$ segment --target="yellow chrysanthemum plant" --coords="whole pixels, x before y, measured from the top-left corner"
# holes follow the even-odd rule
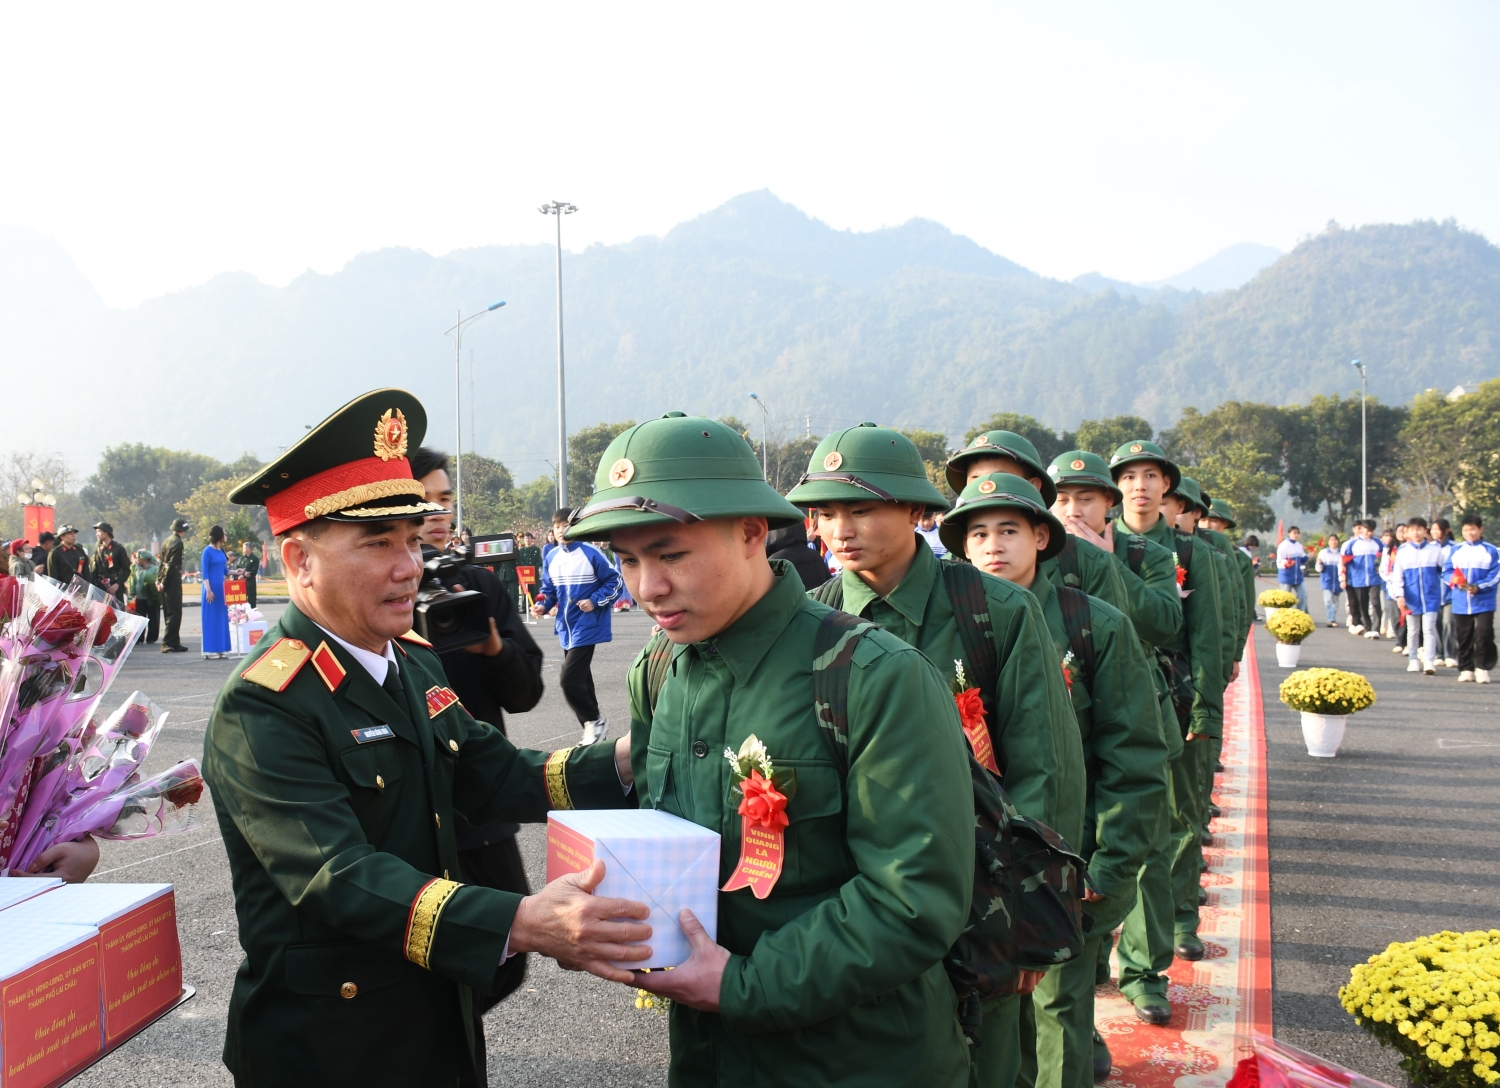
[[[1374,1039],[1404,1055],[1400,1065],[1413,1083],[1428,1088],[1480,1088],[1500,1081],[1496,1067],[1500,1041],[1500,930],[1460,932],[1446,931],[1405,943],[1396,943],[1352,969],[1349,983],[1338,992],[1343,1007]]]
[[[1262,608],[1292,608],[1296,606],[1297,600],[1295,593],[1281,589],[1269,589],[1260,593],[1257,599]]]
[[[1376,702],[1376,693],[1367,679],[1359,674],[1331,668],[1311,668],[1294,671],[1280,684],[1279,693],[1281,701],[1296,710],[1320,715],[1348,715],[1366,709]]]
[[[1313,633],[1316,627],[1314,619],[1306,612],[1291,607],[1278,609],[1268,620],[1266,625],[1271,634],[1281,643],[1289,645],[1297,645]]]

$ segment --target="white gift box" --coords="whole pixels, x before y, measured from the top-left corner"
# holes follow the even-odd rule
[[[99,931],[91,926],[68,925],[17,917],[13,909],[0,911],[0,1088],[36,1088],[58,1082],[95,1059],[103,1048],[99,982],[101,957]]]
[[[686,961],[691,951],[679,923],[680,910],[690,909],[712,939],[716,939],[720,844],[720,834],[657,809],[550,811],[548,821],[547,881],[588,869],[595,859],[605,862],[606,875],[594,894],[646,903],[650,910],[652,956],[646,961],[618,964],[633,969],[675,967]]]
[[[64,882],[58,877],[0,877],[0,911],[60,886]]]
[[[240,624],[230,624],[235,644],[234,653],[241,655],[249,654],[265,635],[268,629],[268,622],[263,619],[253,619],[246,623]]]
[[[182,994],[181,954],[176,923],[173,884],[100,883],[96,884],[66,884],[0,912],[0,919],[28,922],[91,926],[99,933],[99,981],[97,998],[103,1010],[105,1044],[112,1047],[171,1006]]]

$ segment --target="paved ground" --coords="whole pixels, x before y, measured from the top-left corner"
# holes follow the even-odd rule
[[[1494,787],[1500,756],[1500,687],[1459,686],[1448,669],[1431,678],[1407,675],[1386,642],[1372,644],[1323,627],[1305,644],[1303,663],[1353,668],[1371,677],[1381,701],[1354,720],[1337,760],[1307,757],[1297,716],[1277,700],[1274,648],[1263,628],[1257,628],[1268,733],[1276,1034],[1394,1085],[1402,1082],[1393,1058],[1364,1036],[1338,1006],[1335,994],[1353,965],[1392,942],[1447,928],[1500,927],[1500,795]],[[97,880],[172,881],[177,887],[186,979],[199,989],[195,999],[78,1080],[80,1085],[228,1085],[219,1057],[229,990],[239,957],[227,864],[211,817],[199,831],[158,843],[106,844]],[[487,1018],[492,1084],[648,1086],[665,1083],[666,1019],[633,1009],[631,991],[535,962],[525,988]],[[148,768],[154,771],[201,752],[204,723],[233,662],[205,662],[195,654],[164,657],[143,646],[122,673],[117,698],[138,687],[174,710]],[[618,736],[626,726],[623,671],[647,636],[648,623],[639,612],[616,618],[616,640],[595,657],[601,700]],[[575,724],[555,688],[559,654],[546,626],[538,638],[547,653],[548,692],[536,711],[509,719],[512,736],[522,745],[556,748],[574,736]],[[539,884],[544,850],[540,828],[522,831],[522,849]],[[189,645],[197,647],[196,609],[187,610]]]
[[[1393,655],[1390,641],[1371,642],[1322,626],[1304,645],[1300,665],[1344,668],[1365,674],[1377,690],[1377,705],[1353,717],[1338,757],[1322,760],[1306,755],[1298,714],[1278,701],[1277,686],[1288,671],[1276,667],[1273,639],[1258,625],[1255,636],[1261,669],[1268,748],[1269,830],[1272,903],[1275,1031],[1278,1037],[1396,1086],[1404,1083],[1394,1055],[1375,1044],[1341,1009],[1335,996],[1353,966],[1392,943],[1438,931],[1500,927],[1500,717],[1500,686],[1457,685],[1455,671],[1440,668],[1434,677],[1405,673],[1406,658]],[[1315,617],[1322,619],[1321,601],[1311,606]]]

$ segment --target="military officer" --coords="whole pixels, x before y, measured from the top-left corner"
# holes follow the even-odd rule
[[[1208,545],[1174,528],[1163,512],[1167,494],[1179,486],[1181,471],[1154,443],[1143,439],[1123,443],[1110,459],[1110,472],[1123,497],[1121,521],[1126,528],[1172,551],[1178,572],[1184,620],[1181,633],[1164,648],[1173,670],[1173,704],[1184,744],[1181,754],[1171,760],[1173,935],[1169,938],[1161,931],[1132,926],[1128,919],[1118,948],[1121,965],[1121,991],[1149,1016],[1169,1015],[1166,972],[1173,954],[1187,960],[1201,959],[1205,951],[1197,936],[1201,857],[1199,801],[1205,774],[1211,784],[1213,752],[1204,738],[1221,735],[1225,656],[1217,573]],[[1164,923],[1149,913],[1139,921]]]
[[[76,543],[78,530],[73,525],[63,525],[57,532],[57,544],[47,556],[46,575],[67,586],[75,576],[86,582],[90,581],[90,561],[87,552]]]
[[[720,879],[729,885],[741,868],[741,817],[726,748],[738,753],[752,736],[760,743],[775,781],[786,783],[778,874],[769,889],[742,887],[719,895],[717,945],[685,911],[693,956],[673,971],[638,974],[639,985],[673,999],[669,1080],[673,1085],[831,1084],[964,1085],[968,1074],[967,1049],[955,1016],[955,994],[940,961],[965,925],[973,886],[973,794],[959,720],[945,680],[921,653],[874,625],[862,625],[807,597],[792,565],[767,560],[764,545],[769,528],[799,524],[802,514],[769,486],[744,439],[724,424],[675,412],[630,428],[615,438],[601,458],[593,497],[571,517],[566,539],[606,542],[620,558],[628,590],[665,633],[631,668],[632,750],[641,800],[722,834]],[[814,688],[823,667],[842,669],[844,718],[815,709]],[[819,657],[819,639],[835,633],[839,653]]]
[[[1021,435],[1003,430],[994,430],[976,436],[967,446],[950,457],[946,467],[947,482],[957,495],[969,482],[989,473],[1002,472],[1025,478],[1041,493],[1049,506],[1056,500],[1055,487],[1033,444]],[[1114,563],[1109,562],[1109,552],[1086,539],[1068,535],[1060,552],[1043,563],[1041,572],[1056,585],[1073,587],[1104,600],[1123,612],[1128,612],[1129,602],[1123,582]]]
[[[131,562],[129,554],[125,547],[114,539],[112,525],[104,520],[93,525],[96,534],[97,546],[91,565],[91,579],[93,583],[116,598],[123,599],[125,587],[130,575]]]
[[[918,449],[901,433],[867,423],[828,435],[814,451],[807,472],[787,497],[792,503],[816,510],[820,536],[842,567],[841,575],[812,592],[818,599],[876,623],[920,650],[951,679],[953,661],[965,664],[966,682],[979,687],[984,700],[990,744],[1006,790],[1019,811],[1056,829],[1070,845],[1080,842],[1083,833],[1085,788],[1082,748],[1057,659],[1036,597],[1004,580],[939,561],[916,533],[923,511],[947,509],[947,502],[929,481]],[[1020,1069],[1020,1037],[1030,1017],[1030,997],[1021,993],[987,999],[982,1006],[981,1046],[975,1049],[976,1077],[985,1088],[1010,1088]],[[994,654],[993,674],[986,678],[979,650]],[[958,582],[960,574],[974,579],[967,588]],[[969,617],[986,621],[977,631]],[[1026,991],[1037,981],[1027,972]],[[971,589],[978,601],[965,599]]]
[[[224,1058],[238,1085],[453,1085],[473,1075],[472,990],[490,990],[507,956],[532,950],[623,983],[632,975],[606,961],[642,959],[649,934],[646,905],[592,896],[604,867],[561,878],[533,897],[457,883],[456,813],[476,822],[544,819],[548,808],[633,805],[628,742],[554,752],[518,751],[498,730],[471,717],[448,687],[436,654],[409,629],[420,575],[420,519],[443,508],[426,500],[405,455],[426,430],[423,406],[405,391],[384,388],[349,402],[229,496],[235,504],[265,504],[293,602],[244,667],[223,688],[207,729],[203,764],[230,863],[243,958],[231,997]]]
[[[180,637],[182,618],[182,580],[184,556],[184,537],[191,528],[187,520],[179,517],[171,522],[171,534],[162,547],[160,558],[159,586],[161,594],[165,630],[162,640],[162,653],[188,652]]]
[[[1012,474],[992,474],[969,482],[942,526],[943,544],[985,572],[1027,589],[1040,601],[1053,645],[1064,672],[1087,766],[1086,818],[1079,851],[1089,862],[1088,912],[1093,918],[1081,955],[1049,971],[1036,990],[1036,1083],[1047,1088],[1084,1088],[1110,1076],[1109,1062],[1094,1067],[1094,995],[1096,966],[1103,943],[1135,903],[1138,873],[1150,848],[1166,792],[1166,747],[1159,721],[1152,670],[1128,617],[1103,601],[1040,576],[1039,563],[1060,551],[1066,538],[1062,522],[1045,507],[1038,489]]]

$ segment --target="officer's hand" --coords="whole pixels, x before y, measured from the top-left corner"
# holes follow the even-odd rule
[[[499,634],[495,619],[491,617],[489,621],[490,631],[490,637],[485,641],[465,647],[467,652],[492,657],[498,656],[503,648],[503,643]]]
[[[583,599],[578,604],[579,609],[584,612],[592,612],[595,608],[594,603],[589,599]]]
[[[690,958],[684,963],[671,971],[634,972],[634,985],[692,1008],[710,1012],[718,1012],[721,982],[730,954],[728,950],[716,944],[690,910],[684,909],[679,914],[680,925],[691,947]]]
[[[587,871],[565,875],[546,885],[541,892],[523,898],[515,914],[508,942],[511,953],[536,952],[554,959],[566,970],[585,970],[607,980],[628,984],[635,978],[632,972],[612,965],[611,960],[641,961],[651,955],[650,947],[635,942],[650,940],[652,927],[625,919],[646,919],[650,912],[645,904],[623,899],[598,897],[592,894],[605,875],[605,863],[596,860]]]
[[[30,874],[61,877],[66,883],[83,883],[99,863],[100,851],[97,842],[90,836],[85,836],[82,840],[56,844],[43,852],[31,866]]]
[[[1022,995],[1031,994],[1044,976],[1045,972],[1020,969],[1017,984],[1017,992]]]

